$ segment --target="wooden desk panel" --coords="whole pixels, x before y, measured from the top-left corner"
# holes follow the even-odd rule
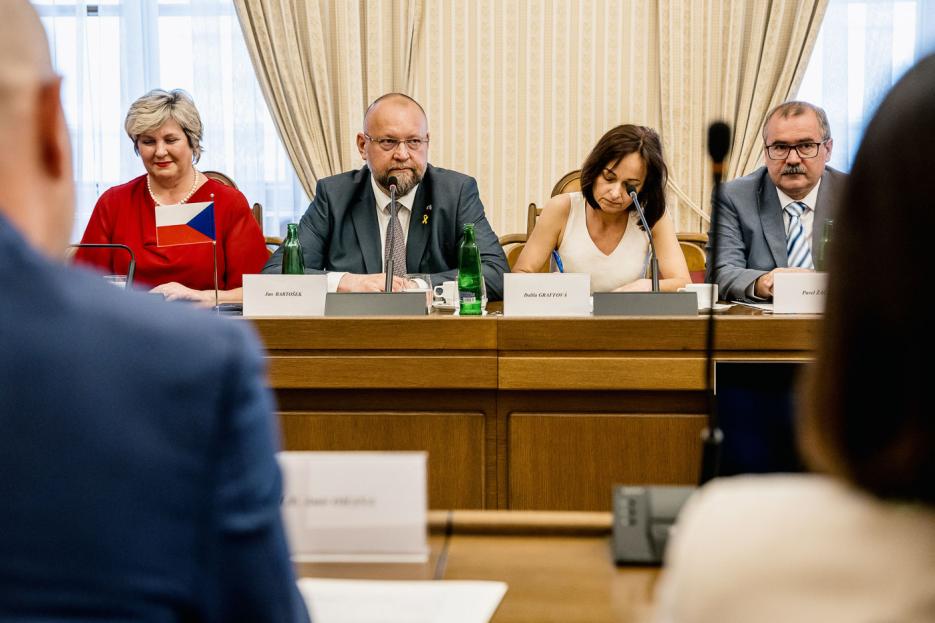
[[[251,320],[268,349],[269,385],[275,389],[283,414],[285,445],[291,449],[348,450],[429,450],[431,507],[494,508],[606,509],[611,481],[694,483],[697,475],[698,432],[703,423],[706,317],[550,318],[459,318],[434,315],[424,318],[341,318],[257,319]],[[736,306],[716,319],[716,357],[720,360],[808,361],[817,342],[820,327],[819,316],[771,316]],[[563,462],[562,448],[568,443],[601,463]],[[447,457],[453,457],[473,465],[450,465]],[[567,477],[585,484],[568,487]]]
[[[496,389],[498,363],[495,352],[452,350],[449,355],[422,351],[398,352],[360,351],[348,352],[309,351],[298,353],[291,351],[277,351],[267,356],[270,384],[273,388],[305,388],[313,384],[317,388],[374,389],[379,388],[402,389],[416,388],[435,389],[467,388],[472,389]]]
[[[569,351],[529,351],[501,353],[498,372],[500,389],[521,390],[704,390],[705,362],[703,357],[663,352],[614,353],[605,351],[597,352]]]
[[[515,510],[611,510],[611,488],[616,484],[683,484],[697,482],[701,453],[700,434],[706,423],[705,415],[608,413],[599,415],[566,413],[514,413],[509,415],[509,508]]]
[[[419,412],[355,412],[280,412],[280,418],[286,450],[371,451],[426,451],[428,455],[428,500],[430,508],[459,508],[480,509],[485,507],[485,413]]]

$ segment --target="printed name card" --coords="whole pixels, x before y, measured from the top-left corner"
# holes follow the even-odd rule
[[[244,274],[243,279],[243,317],[270,316],[285,316],[296,317],[323,316],[325,311],[325,303],[327,291],[327,277],[323,275],[280,275]]]
[[[427,496],[426,473],[427,454],[423,452],[280,452],[278,457],[284,478],[282,513],[294,561],[379,561],[424,562],[428,558],[427,529]]]
[[[590,305],[590,275],[570,273],[509,273],[504,275],[504,316],[589,316],[591,312]]]
[[[807,314],[820,314],[824,311],[827,288],[827,273],[817,272],[790,273],[782,272],[777,272],[774,276],[773,310],[774,314],[788,314],[792,313]]]

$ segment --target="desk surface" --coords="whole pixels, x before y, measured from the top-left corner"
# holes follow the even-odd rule
[[[414,580],[446,579],[453,580],[496,580],[506,582],[509,588],[492,621],[496,623],[536,622],[589,623],[641,621],[648,617],[658,569],[649,567],[617,567],[613,564],[610,547],[611,514],[607,513],[576,513],[472,511],[430,512],[430,560],[423,564],[388,564],[302,563],[297,568],[302,577]]]

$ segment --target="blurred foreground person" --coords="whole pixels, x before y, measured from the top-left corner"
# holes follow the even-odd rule
[[[743,477],[712,481],[688,503],[677,525],[658,594],[658,621],[693,623],[821,621],[825,623],[897,621],[907,623],[935,621],[935,420],[932,416],[929,367],[918,363],[929,359],[935,345],[927,308],[893,299],[892,292],[917,292],[921,273],[931,260],[929,233],[935,230],[935,180],[928,171],[935,137],[935,56],[929,56],[908,72],[890,92],[867,129],[850,176],[832,240],[829,298],[817,364],[807,370],[806,393],[799,423],[800,448],[817,474]]]
[[[73,184],[68,134],[60,102],[60,79],[52,71],[45,35],[37,14],[26,0],[5,0],[0,29],[0,143],[8,147],[0,151],[0,461],[0,621],[306,621],[308,616],[296,588],[279,512],[281,481],[274,454],[276,433],[269,394],[262,384],[262,360],[256,342],[235,323],[219,321],[202,311],[177,308],[141,293],[122,292],[90,273],[60,264],[73,222]]]

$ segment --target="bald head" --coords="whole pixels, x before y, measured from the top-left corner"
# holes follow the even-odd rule
[[[366,133],[368,130],[368,121],[372,115],[379,108],[385,104],[388,107],[412,107],[418,111],[422,118],[427,130],[427,117],[425,112],[421,105],[414,99],[404,94],[393,92],[381,96],[372,102],[365,113],[363,128]]]
[[[0,21],[0,87],[4,92],[0,97],[0,103],[6,98],[6,91],[35,85],[52,79],[55,75],[51,63],[48,44],[45,31],[35,10],[27,0],[3,0],[4,8],[3,17]]]
[[[3,14],[0,20],[0,143],[6,147],[0,150],[0,211],[33,246],[51,256],[60,256],[68,241],[73,219],[74,184],[72,177],[69,142],[60,100],[60,81],[52,67],[46,35],[38,15],[28,0],[0,0],[3,4]]]

